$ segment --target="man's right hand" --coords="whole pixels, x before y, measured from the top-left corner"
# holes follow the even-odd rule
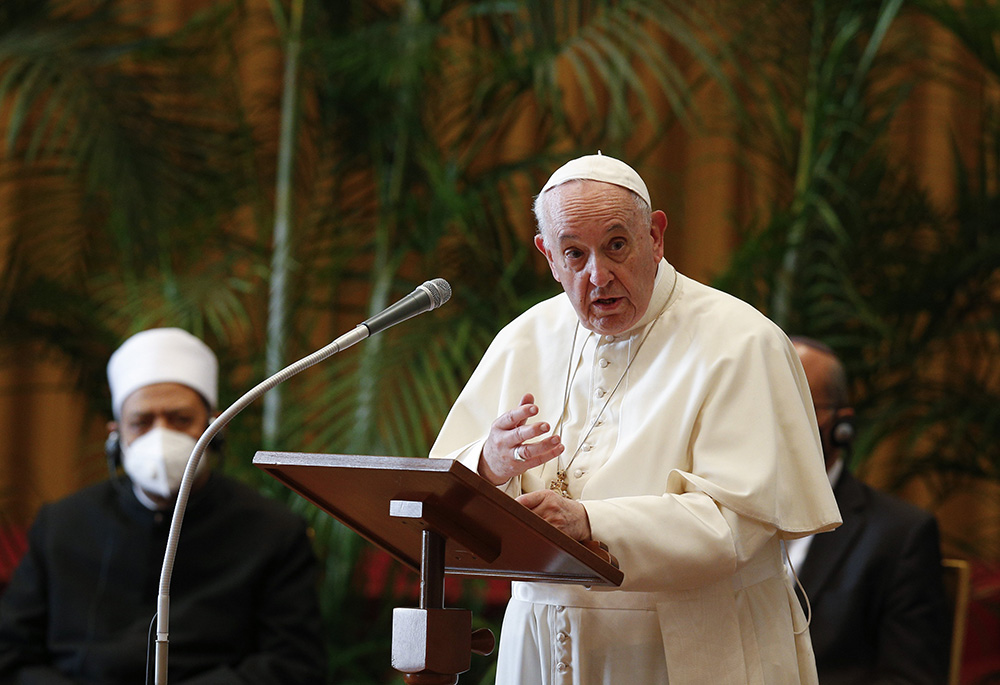
[[[534,403],[534,397],[530,393],[523,396],[519,406],[497,418],[492,424],[479,461],[479,474],[494,485],[500,485],[527,470],[557,457],[565,450],[559,436],[554,435],[538,442],[526,443],[549,432],[552,428],[546,423],[527,424],[528,419],[538,414],[538,408]]]

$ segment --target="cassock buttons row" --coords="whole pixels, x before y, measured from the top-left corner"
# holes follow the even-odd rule
[[[569,664],[564,660],[568,654],[564,651],[570,639],[569,633],[564,630],[559,630],[556,635],[556,641],[560,646],[559,650],[563,658],[555,665],[555,670],[560,674],[565,674],[570,668]],[[562,613],[566,607],[560,605],[556,605],[555,609],[557,613]]]

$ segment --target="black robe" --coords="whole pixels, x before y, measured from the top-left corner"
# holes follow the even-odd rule
[[[841,528],[813,537],[799,576],[811,603],[813,617],[810,629],[821,685],[872,685],[886,683],[913,685],[942,685],[947,682],[950,635],[946,597],[944,592],[938,527],[933,514],[869,487],[844,470],[834,490],[843,519]]]
[[[29,548],[0,601],[0,683],[89,683],[134,685],[145,682],[147,636],[155,611],[161,567],[170,523],[170,512],[152,512],[137,502],[128,479],[100,483],[42,508],[29,533]],[[302,521],[282,506],[229,478],[213,473],[204,487],[191,495],[181,530],[171,585],[168,674],[171,685],[254,683],[282,685],[323,682],[326,667],[317,597],[317,564]]]

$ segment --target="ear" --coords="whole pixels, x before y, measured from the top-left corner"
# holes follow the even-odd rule
[[[653,242],[654,252],[657,262],[663,258],[664,252],[664,236],[667,225],[667,218],[665,214],[662,210],[656,210],[651,215],[651,221],[650,234]]]
[[[542,234],[536,234],[534,237],[534,243],[539,252],[541,252],[545,257],[547,261],[554,280],[560,283],[560,279],[555,267],[552,254],[545,244]]]
[[[106,425],[107,430],[109,434],[115,431],[118,431],[119,427],[117,421],[109,421]]]

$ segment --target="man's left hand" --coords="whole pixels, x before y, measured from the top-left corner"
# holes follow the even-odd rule
[[[539,490],[523,494],[515,500],[571,537],[582,541],[591,539],[591,532],[588,515],[584,506],[578,501],[566,498],[551,490]]]

